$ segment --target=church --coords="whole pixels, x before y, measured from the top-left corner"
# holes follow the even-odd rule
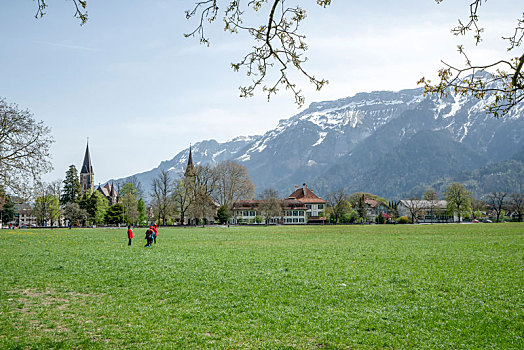
[[[89,145],[87,143],[83,164],[80,173],[80,177],[81,193],[90,192],[94,192],[94,173],[92,165],[91,160],[89,149]],[[108,201],[110,206],[118,202],[118,193],[113,184],[108,183],[103,187],[99,185],[96,190],[104,195]]]

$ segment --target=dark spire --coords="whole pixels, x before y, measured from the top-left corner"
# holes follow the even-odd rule
[[[188,161],[185,173],[185,176],[193,176],[194,174],[194,168],[192,156],[192,153],[191,144],[190,147]]]
[[[80,173],[83,174],[94,174],[93,171],[90,157],[89,148],[88,144],[87,143],[85,155],[82,167]]]

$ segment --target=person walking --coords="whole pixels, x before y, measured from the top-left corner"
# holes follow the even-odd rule
[[[154,244],[156,244],[157,232],[157,224],[154,224],[153,227],[153,234]]]
[[[133,232],[130,225],[129,224],[127,232],[128,240],[128,244],[130,247],[132,240],[133,236]]]
[[[145,238],[147,243],[146,243],[145,247],[151,247],[152,240],[152,236],[153,232],[151,229],[148,229],[145,234]]]

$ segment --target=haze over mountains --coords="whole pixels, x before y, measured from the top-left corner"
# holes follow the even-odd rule
[[[523,106],[519,105],[506,117],[497,120],[484,112],[486,101],[451,94],[449,98],[440,99],[433,95],[424,96],[423,89],[410,89],[396,92],[386,91],[363,93],[334,101],[313,103],[304,111],[287,119],[282,119],[276,127],[262,135],[241,136],[223,143],[212,140],[201,141],[192,146],[193,160],[198,164],[213,164],[226,160],[234,160],[247,168],[258,193],[269,187],[277,189],[283,197],[292,192],[295,185],[307,182],[320,196],[339,188],[344,188],[349,192],[362,191],[374,193],[389,199],[396,199],[409,195],[420,195],[426,187],[431,185],[441,192],[450,181],[463,181],[477,197],[494,189],[512,192],[519,191],[524,181],[524,127]],[[145,192],[149,192],[152,180],[162,169],[172,172],[174,178],[183,173],[187,160],[189,149],[184,149],[169,160],[161,162],[157,168],[135,175],[142,182]]]

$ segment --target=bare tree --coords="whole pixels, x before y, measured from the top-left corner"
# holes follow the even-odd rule
[[[440,211],[436,208],[438,208],[438,195],[436,191],[432,188],[427,188],[425,192],[423,194],[422,199],[426,201],[428,205],[427,206],[428,211],[429,209],[431,219],[431,223],[433,223],[434,213]]]
[[[232,208],[233,203],[241,199],[253,199],[254,197],[255,187],[250,178],[247,169],[243,166],[235,162],[229,160],[220,163],[215,166],[213,170],[215,181],[215,186],[212,195],[216,202],[229,208]]]
[[[153,206],[158,222],[162,222],[163,225],[165,225],[169,210],[171,206],[172,192],[172,180],[169,173],[165,170],[161,170],[161,171],[153,180],[152,190]]]
[[[281,204],[276,190],[269,188],[263,191],[260,196],[261,202],[259,207],[262,214],[264,216],[266,225],[268,224],[270,219],[274,217],[280,217],[282,212]]]
[[[53,226],[57,222],[60,215],[60,207],[59,200],[58,196],[52,193],[57,189],[55,189],[47,183],[39,182],[34,189],[34,193],[35,203],[33,209],[33,214],[37,219],[38,225],[44,225]]]
[[[417,222],[417,218],[420,213],[424,210],[424,206],[423,204],[424,202],[416,198],[409,198],[411,199],[403,200],[403,202],[410,213],[411,219],[413,224]]]
[[[32,114],[27,110],[20,110],[16,104],[8,104],[5,99],[0,98],[0,186],[19,195],[28,196],[30,192],[31,185],[38,182],[42,174],[49,172],[52,168],[50,160],[50,145],[54,142],[49,129],[42,121],[38,122],[34,119]]]
[[[517,214],[517,221],[521,223],[524,209],[524,194],[522,193],[514,193],[510,195],[510,200],[511,210],[515,213]]]
[[[133,176],[126,182],[133,184],[134,189],[137,191],[137,194],[136,194],[138,198],[143,198],[144,196],[144,192],[142,184],[138,179],[137,176]]]
[[[180,215],[180,221],[182,225],[185,223],[185,218],[192,203],[194,192],[193,187],[190,181],[186,177],[182,177],[175,181],[175,185],[173,191],[173,200],[178,211]]]
[[[333,192],[328,193],[326,197],[329,207],[331,207],[335,219],[335,223],[338,223],[341,216],[350,212],[352,208],[349,202],[348,197],[345,191],[341,188]]]
[[[505,197],[506,199],[507,193],[505,192],[497,191],[493,191],[493,192],[487,195],[486,196],[487,202],[492,209],[496,214],[496,221],[498,224],[500,217],[501,213],[504,208],[506,204]]]
[[[189,208],[189,212],[191,216],[195,221],[195,226],[199,220],[203,225],[211,220],[214,216],[216,211],[216,207],[214,202],[209,194],[205,189],[206,188],[200,185],[195,192],[191,204]]]

